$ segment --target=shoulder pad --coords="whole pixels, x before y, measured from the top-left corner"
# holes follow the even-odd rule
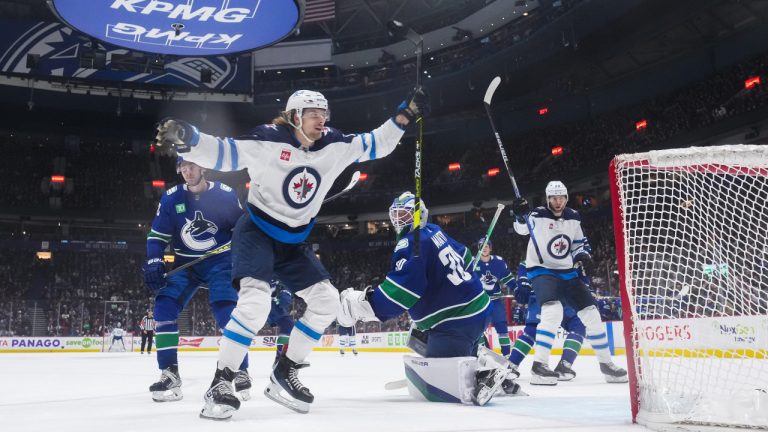
[[[407,248],[409,244],[409,242],[407,238],[404,238],[399,241],[398,242],[394,250],[394,252],[397,252],[399,250]]]
[[[563,217],[567,220],[570,219],[572,220],[576,220],[580,221],[581,219],[580,214],[575,210],[568,207],[566,207],[563,213]]]
[[[236,138],[239,140],[253,140],[260,141],[283,142],[291,142],[290,133],[285,127],[273,124],[265,124],[256,127],[245,134]]]
[[[224,191],[228,192],[232,192],[232,188],[228,186],[223,183],[219,183],[220,188]]]
[[[174,194],[178,189],[178,185],[175,186],[171,188],[166,191],[166,195],[168,195],[169,196]]]

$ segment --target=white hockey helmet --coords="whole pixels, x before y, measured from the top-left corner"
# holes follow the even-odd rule
[[[116,323],[115,327],[118,328],[120,328],[121,327],[121,323],[117,322],[119,323]]]
[[[390,220],[398,236],[406,235],[412,227],[414,217],[415,195],[408,191],[395,198],[389,209],[389,214]],[[423,201],[424,200],[420,200],[420,208],[421,212],[420,227],[425,227],[428,217],[428,210]]]
[[[568,196],[568,191],[565,185],[560,181],[550,181],[546,187],[545,192],[547,199],[553,196],[565,196],[567,202]]]
[[[285,112],[289,113],[293,110],[296,110],[299,117],[301,119],[303,109],[310,108],[316,108],[326,110],[326,121],[330,121],[330,112],[327,100],[322,93],[308,90],[298,90],[291,95],[288,100],[286,105]]]

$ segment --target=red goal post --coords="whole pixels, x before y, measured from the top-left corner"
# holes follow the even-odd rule
[[[681,427],[695,430],[713,427],[768,428],[768,250],[768,146],[735,145],[731,146],[697,147],[621,155],[612,160],[609,171],[631,399],[632,420],[661,431]]]

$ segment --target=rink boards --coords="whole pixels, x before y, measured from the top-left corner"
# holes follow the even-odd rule
[[[63,352],[101,352],[103,342],[101,337],[0,337],[0,353]],[[407,345],[408,332],[378,332],[376,333],[358,333],[356,337],[357,350],[364,352],[411,352]],[[220,336],[179,336],[179,351],[218,351]],[[619,322],[607,322],[606,324],[611,352],[615,355],[624,354],[623,324]],[[266,351],[275,349],[277,335],[264,335],[253,338],[250,351]],[[331,351],[338,350],[338,334],[323,334],[316,351]],[[560,328],[552,352],[558,355],[562,350],[565,335]],[[510,327],[509,334],[512,344],[523,331],[523,326]],[[498,351],[498,337],[494,329],[489,329],[487,334],[491,336],[493,348]],[[140,336],[133,336],[133,351],[139,351],[141,340]],[[593,355],[593,351],[586,342],[580,354]]]

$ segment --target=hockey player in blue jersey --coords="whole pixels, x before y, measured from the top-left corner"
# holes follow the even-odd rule
[[[527,311],[523,333],[516,340],[509,359],[515,366],[519,366],[532,349],[536,340],[536,332],[540,319],[541,309],[528,279],[525,260],[518,265],[518,272],[517,287],[514,292],[515,299],[518,303],[527,305]],[[569,381],[576,377],[576,372],[571,368],[580,351],[585,335],[585,327],[576,314],[576,312],[571,306],[563,304],[564,317],[560,325],[568,333],[563,345],[563,352],[560,360],[554,371],[559,374],[558,381]],[[548,380],[545,385],[555,385],[557,381]],[[531,381],[535,385],[542,383]]]
[[[196,127],[180,120],[166,119],[158,127],[156,142],[163,147],[171,146],[185,158],[207,168],[225,171],[248,169],[251,180],[245,215],[236,226],[233,239],[233,282],[239,290],[238,302],[222,338],[216,372],[206,395],[201,417],[212,419],[228,419],[240,405],[231,388],[231,381],[253,338],[266,321],[271,305],[269,281],[275,277],[307,302],[306,312],[295,324],[287,352],[273,368],[265,395],[280,404],[299,412],[308,412],[314,397],[298,378],[298,372],[326,329],[336,319],[339,303],[339,292],[330,282],[330,275],[305,240],[312,229],[323,200],[340,174],[353,163],[379,159],[391,153],[400,141],[406,126],[427,113],[429,105],[425,93],[419,88],[402,103],[393,117],[369,133],[345,134],[326,125],[330,117],[328,102],[321,93],[300,89],[289,97],[284,111],[270,124],[260,126],[241,138],[219,138],[200,132]]]
[[[205,181],[203,170],[196,164],[178,159],[177,169],[185,180],[184,184],[172,187],[163,194],[147,238],[147,261],[143,269],[146,286],[155,294],[154,314],[157,328],[156,341],[157,363],[162,372],[160,380],[149,387],[155,402],[177,401],[182,398],[177,352],[179,339],[177,318],[201,286],[207,286],[210,306],[218,327],[224,329],[237,302],[237,293],[231,283],[231,253],[227,251],[210,257],[187,269],[168,277],[164,275],[171,269],[166,267],[163,258],[166,247],[170,245],[175,255],[174,265],[182,265],[215,249],[228,245],[231,240],[233,228],[243,212],[235,192],[223,183]],[[246,368],[248,364],[246,356],[238,366],[236,382],[243,397],[248,398],[248,390],[251,385]]]
[[[428,377],[442,376],[445,380],[456,381],[456,375],[442,370],[451,370],[458,360],[469,358],[480,365],[473,357],[477,356],[478,344],[491,317],[490,298],[477,277],[463,268],[472,256],[468,250],[443,232],[439,226],[427,223],[427,207],[421,202],[422,219],[419,255],[414,255],[414,233],[412,229],[415,197],[407,191],[395,199],[389,210],[389,218],[398,237],[391,261],[391,269],[382,283],[372,289],[357,291],[350,288],[342,292],[342,301],[338,325],[351,326],[358,320],[375,320],[384,321],[397,317],[407,310],[417,329],[426,335],[426,345],[423,354],[428,362],[415,360],[410,364],[406,356],[406,374],[411,382],[418,381],[423,389],[435,387],[441,390],[424,396],[430,400],[451,401],[465,401],[460,390],[458,395],[434,382],[430,382]],[[517,385],[506,379],[510,369],[503,367],[479,367],[474,377],[475,382],[470,390],[472,403],[483,406],[505,382],[511,387]]]
[[[278,327],[278,335],[276,343],[276,349],[275,364],[284,355],[289,343],[289,336],[294,326],[294,320],[291,314],[291,308],[293,301],[293,294],[282,284],[278,280],[273,280],[270,284],[272,288],[272,305],[267,320],[267,325],[271,327]]]
[[[520,235],[530,235],[525,217],[529,217],[534,233],[528,243],[526,258],[528,278],[541,308],[540,321],[537,327],[531,382],[538,384],[555,384],[560,376],[550,368],[548,362],[551,348],[558,328],[564,317],[563,302],[571,305],[586,328],[586,335],[597,355],[601,370],[607,382],[627,382],[627,372],[612,362],[606,330],[595,304],[593,296],[578,276],[576,264],[580,264],[589,275],[592,265],[591,255],[584,247],[586,239],[582,230],[580,215],[574,210],[567,207],[568,191],[561,181],[550,181],[545,190],[547,206],[538,207],[532,211],[526,199],[522,197],[515,199],[511,208],[515,216],[514,229]],[[542,264],[533,243],[534,237],[540,247]]]
[[[474,272],[479,278],[486,292],[491,297],[492,313],[491,324],[493,325],[498,335],[502,355],[507,358],[510,354],[510,342],[507,317],[504,305],[502,286],[510,292],[515,289],[515,278],[502,257],[491,254],[492,250],[492,243],[489,239],[486,243],[485,238],[481,238],[478,242],[478,247],[483,247],[479,260],[475,266]]]

